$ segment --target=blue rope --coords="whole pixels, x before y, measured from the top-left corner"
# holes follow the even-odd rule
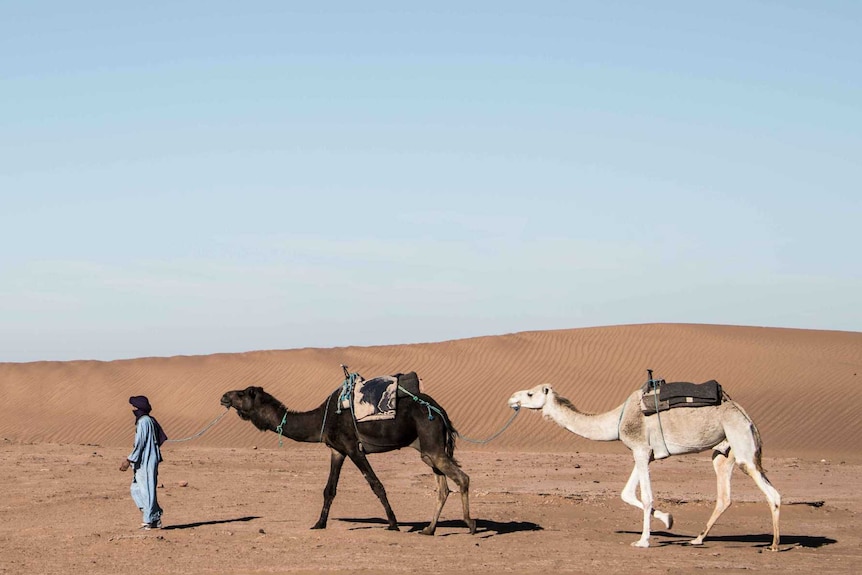
[[[433,420],[432,410],[438,413],[442,418],[443,416],[442,411],[433,405],[410,392],[410,391],[399,385],[398,388],[405,393],[415,401],[427,409],[428,413],[428,419]]]
[[[279,448],[283,447],[282,432],[283,434],[283,426],[285,425],[287,417],[287,410],[285,410],[285,413],[280,424],[278,425],[276,430],[278,434],[279,440]]]
[[[352,397],[356,379],[362,377],[357,373],[349,373],[342,384],[342,392],[339,398],[336,413],[339,414],[342,412],[341,404],[346,400],[349,406],[351,416],[357,440],[358,447],[360,451],[364,451],[357,424]],[[321,433],[321,441],[323,441],[323,427]],[[324,426],[325,424],[326,412],[324,415]],[[327,412],[328,410],[328,399],[327,401]],[[346,367],[342,366],[345,370],[346,374]]]

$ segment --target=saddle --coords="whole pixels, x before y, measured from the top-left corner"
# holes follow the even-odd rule
[[[414,396],[420,393],[420,379],[414,371],[404,374],[400,373],[388,376],[380,376],[367,380],[358,374],[353,374],[352,378],[348,377],[344,382],[339,404],[340,409],[352,409],[356,422],[395,419],[397,398],[402,397]]]
[[[662,379],[656,380],[651,379],[642,386],[641,410],[644,415],[649,415],[675,408],[686,407],[696,407],[715,406],[722,403],[723,393],[721,386],[716,380],[711,380],[698,384],[687,382],[666,382]]]

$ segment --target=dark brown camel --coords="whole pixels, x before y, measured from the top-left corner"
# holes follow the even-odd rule
[[[445,412],[431,397],[420,393],[417,397],[434,407],[439,413],[408,397],[398,397],[395,419],[354,423],[350,409],[344,409],[337,413],[340,389],[333,392],[321,406],[308,412],[293,412],[261,388],[252,386],[245,389],[226,392],[220,401],[223,406],[234,408],[242,419],[250,421],[260,430],[277,432],[280,426],[283,435],[296,441],[325,443],[331,450],[331,465],[320,517],[311,529],[322,529],[326,526],[331,505],[336,495],[338,481],[344,460],[347,456],[359,469],[383,505],[387,517],[389,530],[398,530],[397,521],[388,501],[384,487],[372,469],[365,454],[386,452],[409,446],[417,449],[421,454],[421,460],[431,467],[437,478],[437,504],[430,524],[420,532],[433,536],[441,512],[450,492],[446,478],[452,479],[460,489],[464,518],[472,535],[476,529],[476,521],[469,516],[469,477],[454,459],[455,432]]]

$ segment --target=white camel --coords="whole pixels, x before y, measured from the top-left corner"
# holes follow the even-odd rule
[[[602,441],[621,441],[632,451],[635,466],[621,494],[623,501],[643,510],[643,527],[640,539],[631,545],[638,547],[649,547],[651,515],[661,520],[669,530],[673,524],[673,517],[668,513],[654,509],[648,464],[656,458],[714,449],[713,464],[717,478],[717,499],[715,508],[703,532],[689,544],[700,545],[720,516],[731,504],[730,493],[731,475],[735,463],[752,478],[766,497],[770,506],[774,534],[771,549],[777,552],[779,543],[779,525],[780,495],[765,476],[761,463],[761,438],[753,422],[741,407],[724,394],[722,403],[716,406],[675,408],[648,416],[643,415],[640,406],[641,390],[634,391],[621,406],[602,414],[586,414],[579,412],[569,400],[558,395],[548,383],[514,393],[508,401],[510,408],[541,409],[545,418],[549,418],[568,430],[587,439]],[[635,496],[639,483],[641,500]]]

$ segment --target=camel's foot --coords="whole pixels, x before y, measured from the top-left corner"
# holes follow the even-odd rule
[[[696,538],[688,542],[690,546],[691,545],[702,545],[704,540],[704,539],[703,535],[701,535]]]
[[[769,548],[771,552],[778,552],[779,550],[778,544],[777,543],[773,543]]]
[[[436,530],[436,529],[429,525],[420,531],[420,534],[429,536],[433,536]]]
[[[310,529],[315,530],[324,529],[326,528],[326,524],[327,523],[318,521],[318,522],[313,525]]]
[[[471,535],[476,533],[477,525],[476,520],[474,519],[470,519],[466,521],[467,524]]]
[[[634,547],[643,548],[647,548],[650,546],[649,541],[648,539],[640,539],[637,541],[632,543],[631,546]]]
[[[392,531],[400,531],[400,530],[397,524],[390,524],[387,528],[387,530]]]
[[[674,522],[673,517],[670,513],[659,511],[655,511],[654,516],[662,522],[668,530],[672,528]]]

